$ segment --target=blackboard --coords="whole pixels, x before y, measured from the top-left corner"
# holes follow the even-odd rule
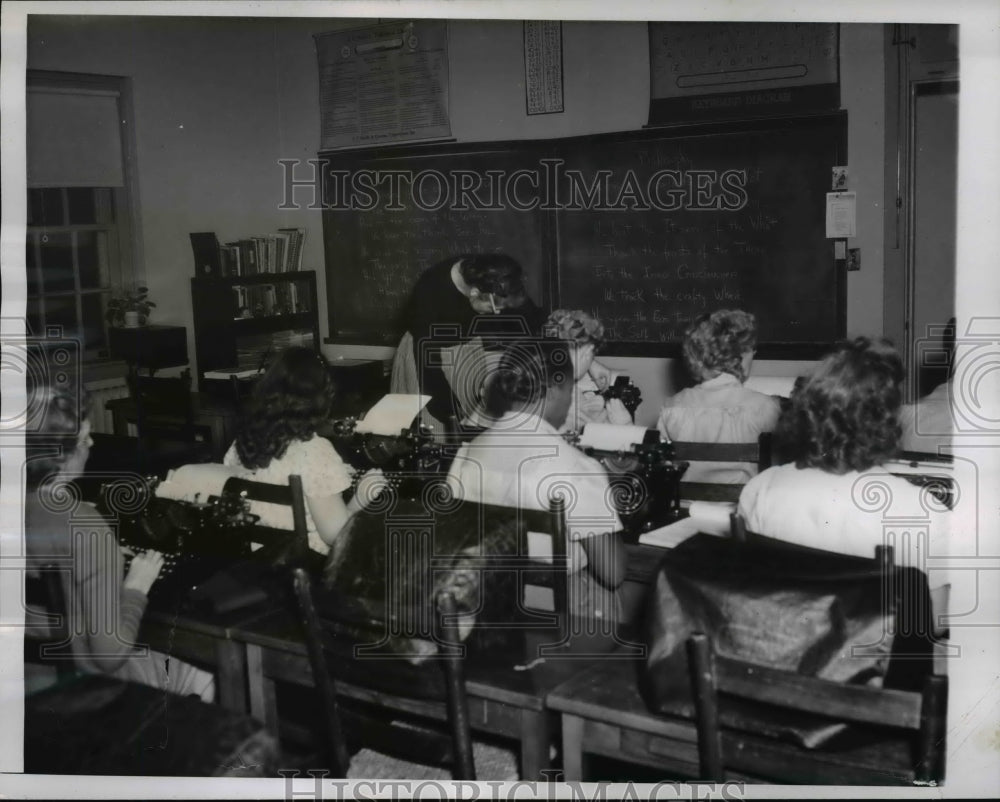
[[[744,308],[758,316],[760,357],[814,357],[846,332],[846,292],[843,265],[834,261],[833,241],[825,238],[825,201],[833,166],[846,164],[846,115],[841,114],[656,129],[596,136],[459,146],[452,144],[327,154],[324,223],[332,341],[394,344],[399,337],[398,315],[419,272],[447,255],[476,250],[504,250],[524,264],[533,298],[547,307],[583,308],[604,320],[611,354],[650,356],[675,355],[686,324],[697,314],[719,308]]]
[[[524,268],[528,293],[540,306],[548,302],[547,278],[553,271],[549,211],[513,208],[505,197],[490,197],[491,189],[481,180],[478,193],[468,188],[483,176],[507,176],[541,158],[540,150],[530,142],[522,146],[511,143],[390,148],[327,155],[324,159],[324,234],[331,341],[396,345],[401,334],[400,316],[418,275],[425,269],[447,257],[464,253],[504,252],[516,259]]]

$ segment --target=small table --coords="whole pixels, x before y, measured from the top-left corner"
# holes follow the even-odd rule
[[[235,435],[237,414],[234,403],[205,393],[191,393],[191,400],[194,425],[205,429],[209,435],[214,459],[220,463]],[[128,435],[128,423],[136,424],[138,417],[138,408],[133,398],[127,397],[106,401],[105,408],[112,413],[114,434],[124,436]]]

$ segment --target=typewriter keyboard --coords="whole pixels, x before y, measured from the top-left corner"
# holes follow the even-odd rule
[[[163,559],[163,564],[158,578],[169,576],[174,573],[181,555],[175,553],[161,552]],[[126,575],[130,568],[133,559],[140,554],[144,554],[148,551],[142,548],[122,547],[122,552],[124,556]]]

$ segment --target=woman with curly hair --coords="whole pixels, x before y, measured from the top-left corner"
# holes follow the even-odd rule
[[[348,519],[376,496],[383,481],[381,471],[369,471],[362,479],[353,498],[345,504],[341,494],[352,484],[352,472],[328,440],[316,434],[318,426],[329,417],[334,390],[328,364],[322,355],[306,347],[292,347],[285,350],[258,382],[246,407],[240,432],[223,459],[225,465],[244,469],[239,475],[252,480],[276,484],[287,484],[289,475],[298,474],[303,482],[310,548],[324,555]],[[287,507],[254,501],[251,511],[261,516],[261,524],[292,529]]]
[[[604,327],[600,320],[581,310],[558,309],[552,312],[544,324],[543,333],[569,342],[574,369],[574,391],[566,421],[559,431],[579,431],[589,422],[599,423],[632,424],[632,417],[619,399],[605,400],[600,392],[608,386],[610,370],[594,358],[604,344]]]
[[[749,482],[740,496],[739,510],[751,532],[807,546],[872,558],[875,546],[881,544],[886,519],[915,516],[927,522],[932,543],[947,534],[951,515],[945,506],[926,491],[891,473],[881,464],[898,452],[901,430],[898,420],[903,370],[899,355],[888,341],[858,337],[829,355],[793,390],[790,407],[782,417],[775,435],[795,458],[794,462],[767,469]],[[905,551],[900,543],[895,550],[900,559]],[[946,553],[931,546],[928,554]]]
[[[684,360],[690,374],[699,383],[676,394],[665,403],[659,419],[659,431],[671,440],[706,443],[755,443],[761,433],[773,431],[780,413],[780,405],[775,397],[756,392],[743,386],[750,373],[756,342],[756,322],[753,315],[741,310],[719,310],[697,318],[687,331],[683,345]],[[684,475],[684,480],[695,482],[743,483],[756,474],[756,466],[742,463],[693,462]]]
[[[617,591],[624,579],[625,563],[624,545],[617,533],[622,527],[613,502],[608,476],[602,465],[566,442],[558,433],[569,409],[573,387],[573,366],[566,342],[552,340],[510,345],[503,354],[494,377],[487,390],[486,408],[493,421],[491,427],[460,448],[450,468],[448,483],[456,497],[489,504],[539,510],[548,510],[550,494],[560,492],[567,498],[568,561],[571,612],[580,617],[618,620],[621,610]]]

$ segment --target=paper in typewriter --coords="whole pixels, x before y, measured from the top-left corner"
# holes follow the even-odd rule
[[[597,423],[586,423],[580,438],[579,445],[605,451],[631,451],[631,445],[642,444],[647,431],[644,426]]]
[[[736,510],[735,504],[724,502],[711,502],[697,501],[691,503],[688,516],[676,522],[640,535],[638,543],[666,548],[673,548],[688,538],[699,533],[726,536],[730,531],[730,514]]]
[[[385,396],[373,407],[365,415],[355,426],[355,432],[389,436],[399,435],[401,431],[409,428],[417,415],[430,400],[430,396],[423,395],[390,393]]]

